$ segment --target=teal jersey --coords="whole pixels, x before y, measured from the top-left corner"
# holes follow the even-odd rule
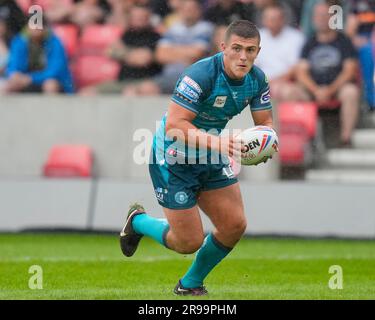
[[[264,110],[270,110],[272,107],[270,99],[270,90],[266,76],[260,68],[253,66],[248,74],[242,80],[235,80],[230,78],[224,71],[223,58],[223,52],[201,60],[195,63],[186,69],[180,77],[176,84],[172,99],[173,102],[195,113],[196,117],[192,122],[198,129],[209,130],[213,129],[219,134],[225,127],[229,120],[240,113],[246,108],[249,107],[251,111]],[[165,126],[168,115],[167,113],[163,118],[155,137],[153,146],[155,151],[169,154],[176,150],[176,143],[172,141],[165,134]],[[191,154],[189,149],[181,145],[177,151],[184,156],[187,151],[189,155],[193,154],[197,157],[208,154],[204,151],[194,150]],[[160,159],[160,155],[156,158]]]

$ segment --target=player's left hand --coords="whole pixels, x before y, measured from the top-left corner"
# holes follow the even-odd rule
[[[257,163],[254,165],[257,165],[261,163],[267,163],[268,160],[273,158],[271,157],[273,156],[268,156],[270,157],[266,157],[261,160]]]

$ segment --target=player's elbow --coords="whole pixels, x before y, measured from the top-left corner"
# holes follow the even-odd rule
[[[168,118],[166,122],[165,131],[166,129],[166,136],[172,139],[180,139],[185,140],[185,136],[184,133],[182,120],[172,119],[174,118],[170,119]]]
[[[176,130],[177,126],[177,122],[172,119],[167,118],[167,119],[165,127],[165,132],[167,137],[173,138],[175,130]]]
[[[168,117],[165,125],[166,134],[168,135],[168,133],[171,129],[175,127],[175,121],[172,121],[174,120],[169,118],[171,117]]]

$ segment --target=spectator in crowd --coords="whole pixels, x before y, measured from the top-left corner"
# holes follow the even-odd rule
[[[60,41],[53,33],[44,19],[42,29],[31,28],[30,26],[26,26],[22,32],[15,36],[11,43],[9,59],[7,67],[7,75],[6,92],[36,92],[53,93],[64,92],[69,93],[73,92],[73,87],[72,78],[68,66],[68,61],[63,46]]]
[[[110,0],[109,0],[107,0],[110,7],[110,11],[107,16],[106,19],[106,23],[117,25],[125,29],[127,26],[129,17],[130,9],[131,9],[133,5],[133,1]]]
[[[130,17],[128,28],[123,35],[121,41],[113,46],[110,51],[110,54],[113,58],[120,57],[123,63],[120,75],[121,79],[138,79],[152,76],[160,72],[160,67],[155,60],[155,52],[156,45],[161,36],[158,33],[154,31],[151,22],[151,10],[146,6],[136,5],[130,9]]]
[[[359,48],[359,53],[361,69],[361,73],[363,81],[366,100],[370,111],[375,111],[375,26],[372,32],[372,36],[366,44]]]
[[[352,40],[352,41],[357,48],[359,48],[369,43],[371,37],[371,33],[375,24],[375,0],[348,0],[349,8],[349,12],[347,20],[346,29],[346,33]]]
[[[245,19],[250,21],[254,21],[254,17],[255,7],[253,3],[244,4],[237,0],[217,0],[214,5],[210,6],[207,10],[205,14],[205,19],[217,25],[228,25],[232,22],[236,20]]]
[[[122,93],[129,84],[139,82],[143,79],[151,77],[159,73],[161,69],[160,65],[155,61],[155,48],[160,36],[158,33],[153,30],[150,19],[151,15],[151,11],[147,6],[135,5],[130,9],[129,22],[128,28],[117,43],[113,44],[108,53],[111,58],[118,60],[121,65],[121,69],[118,80],[114,82],[113,81],[101,84],[95,87],[84,88],[80,93],[89,95],[96,93]]]
[[[158,62],[163,65],[162,73],[158,76],[137,86],[129,87],[127,93],[133,95],[143,95],[168,94],[172,93],[176,82],[182,71],[189,65],[195,62],[208,54],[210,49],[210,43],[214,29],[212,24],[202,20],[202,8],[198,0],[182,0],[181,13],[181,22],[174,25],[167,31],[158,43],[156,51],[156,57]]]
[[[4,0],[0,0],[0,18],[6,22],[7,28],[7,33],[6,38],[8,43],[10,42],[11,38],[21,30],[26,23],[26,17],[15,1]]]
[[[90,24],[99,23],[103,21],[106,13],[101,2],[98,0],[82,0],[79,2],[75,3],[71,11],[70,18],[71,22],[82,28]]]
[[[349,0],[349,7],[350,9],[347,21],[346,30],[346,34],[350,37],[357,48],[358,48],[359,52],[361,71],[366,99],[371,111],[375,109],[374,73],[375,26],[375,0],[361,0],[357,1]]]
[[[152,12],[151,5],[154,2],[150,0],[107,0],[108,6],[108,14],[106,15],[105,22],[110,24],[119,26],[124,29],[128,28],[129,20],[131,19],[130,14],[131,16],[131,10],[133,6],[145,6],[149,7],[151,12],[150,16],[151,26],[159,26],[161,18],[157,14]]]
[[[328,104],[333,99],[337,99],[341,103],[340,116],[341,125],[340,142],[342,146],[350,146],[352,132],[355,127],[358,118],[360,98],[360,91],[355,81],[357,73],[357,53],[349,38],[336,30],[329,28],[329,23],[330,15],[328,10],[329,6],[325,3],[319,3],[314,8],[313,20],[316,31],[316,35],[309,39],[305,45],[302,52],[302,59],[297,68],[297,78],[311,98],[316,101],[319,105],[324,106]]]
[[[297,20],[297,16],[288,2],[284,0],[285,1],[275,0],[252,0],[255,6],[255,10],[254,14],[255,16],[255,22],[257,26],[262,27],[262,14],[264,9],[269,6],[275,4],[279,4],[283,7],[285,14],[286,23],[291,26],[296,27],[299,25],[299,21]]]
[[[264,8],[262,20],[263,28],[260,29],[261,39],[261,50],[255,62],[266,74],[270,81],[271,96],[278,102],[303,99],[305,95],[298,85],[294,82],[295,78],[295,69],[299,59],[304,43],[304,36],[300,31],[287,25],[286,21],[284,8],[279,4],[275,4]]]
[[[70,16],[74,7],[74,3],[69,1],[53,0],[49,0],[47,8],[43,8],[46,16],[48,20],[51,24],[64,23],[68,23],[70,18]]]
[[[324,2],[329,6],[339,5],[342,9],[343,17],[343,24],[345,24],[349,8],[347,1],[341,0],[305,0],[303,4],[300,22],[300,28],[305,35],[307,39],[314,35],[315,31],[313,20],[313,14],[315,5],[319,3]]]

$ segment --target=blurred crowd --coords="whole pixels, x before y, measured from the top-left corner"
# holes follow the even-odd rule
[[[269,77],[272,95],[276,102],[296,100],[306,101],[313,100],[322,105],[331,106],[337,104],[341,105],[343,121],[341,136],[343,143],[348,142],[358,116],[361,99],[366,102],[370,111],[375,109],[374,79],[375,17],[375,0],[192,0],[20,0],[14,1],[0,0],[0,89],[3,94],[19,92],[72,93],[87,95],[114,93],[125,95],[151,95],[172,93],[176,81],[184,68],[202,58],[220,51],[224,33],[228,24],[235,20],[246,19],[255,22],[261,30],[261,51],[256,61]],[[37,11],[33,5],[39,5],[43,10],[43,29],[32,28]]]

